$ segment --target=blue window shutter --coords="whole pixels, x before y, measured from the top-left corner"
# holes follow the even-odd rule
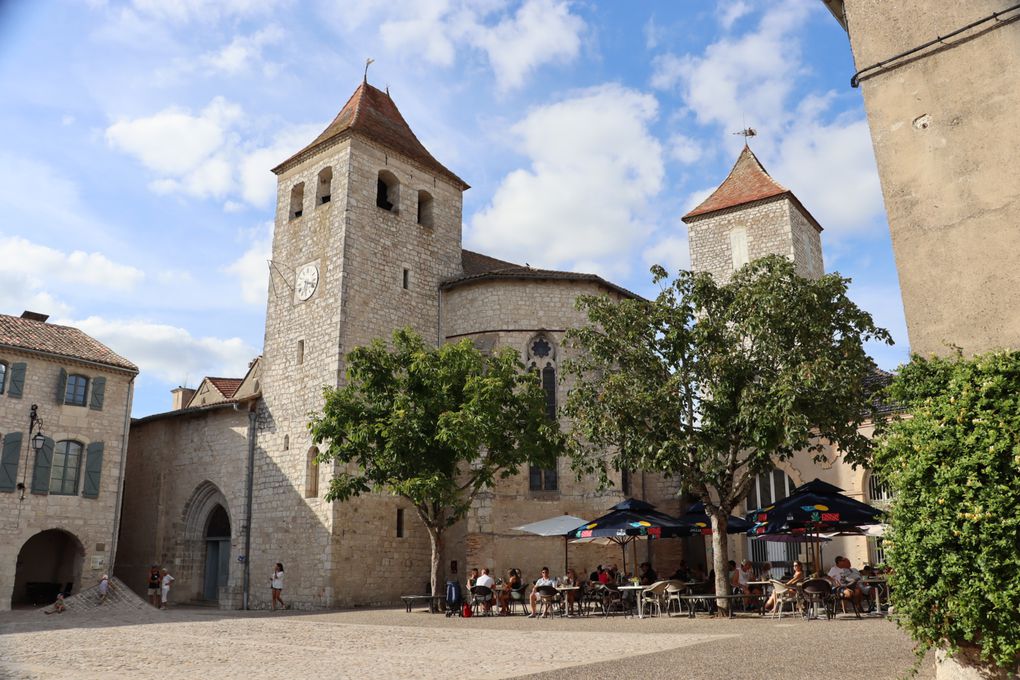
[[[0,492],[11,492],[16,489],[17,481],[17,474],[20,461],[22,438],[21,432],[7,434],[3,439],[2,454],[0,454]]]
[[[15,363],[10,366],[10,379],[7,393],[10,398],[20,399],[23,393],[26,369],[26,363]]]
[[[32,493],[39,494],[47,494],[49,490],[50,476],[51,466],[55,443],[53,439],[45,436],[43,446],[36,453],[31,489]]]
[[[67,377],[67,371],[61,367],[59,375],[56,392],[56,400],[58,404],[65,404],[65,397]]]
[[[92,391],[90,405],[90,409],[101,411],[103,408],[106,378],[102,377],[97,377],[92,380]]]
[[[88,498],[97,498],[99,494],[104,446],[104,442],[93,442],[87,445],[87,455],[82,496]]]

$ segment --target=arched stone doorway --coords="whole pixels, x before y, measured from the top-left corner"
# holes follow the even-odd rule
[[[230,544],[231,530],[229,517],[225,509],[222,505],[217,504],[210,514],[205,533],[206,555],[203,582],[203,598],[206,600],[219,601],[219,588],[227,585],[229,576],[230,556]]]
[[[60,592],[77,592],[80,588],[84,554],[84,547],[76,536],[60,529],[48,529],[32,536],[23,545],[18,553],[14,587],[12,594],[12,606],[27,605],[50,605]]]
[[[205,481],[198,486],[184,510],[184,523],[183,548],[178,568],[182,575],[178,579],[182,596],[186,594],[187,599],[214,602],[223,600],[223,588],[228,586],[230,574],[232,525],[228,503],[222,492],[211,482]]]

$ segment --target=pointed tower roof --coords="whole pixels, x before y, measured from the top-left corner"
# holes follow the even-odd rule
[[[465,182],[435,159],[416,137],[399,111],[388,92],[384,92],[363,81],[334,119],[320,135],[308,145],[273,169],[273,173],[280,174],[294,164],[306,158],[334,139],[346,134],[359,134],[396,152],[427,169],[451,181],[463,190],[470,187]]]
[[[791,200],[814,226],[821,232],[822,227],[789,189],[778,183],[770,176],[749,146],[745,145],[729,174],[714,192],[696,207],[683,216],[682,221],[687,222],[692,218],[757,201],[780,196],[785,196]]]

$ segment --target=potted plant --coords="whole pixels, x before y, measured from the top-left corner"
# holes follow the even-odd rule
[[[997,352],[965,359],[960,354],[947,358],[911,358],[888,389],[888,397],[905,408],[908,415],[889,424],[879,436],[874,468],[892,485],[894,496],[888,515],[891,528],[886,537],[890,574],[891,597],[900,622],[918,643],[919,654],[934,647],[937,651],[937,678],[1016,677],[1020,655],[1020,352]]]

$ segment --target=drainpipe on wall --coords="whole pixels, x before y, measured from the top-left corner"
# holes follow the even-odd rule
[[[128,384],[125,418],[122,440],[122,448],[120,460],[120,475],[117,490],[117,496],[115,502],[115,512],[112,535],[106,572],[112,576],[115,564],[117,544],[119,534],[122,511],[124,479],[128,452],[128,447],[132,405],[133,401],[133,384],[137,376],[132,376]]]
[[[246,497],[244,555],[242,609],[249,610],[251,529],[253,500],[253,486],[256,414],[255,409],[256,400],[249,408],[248,453],[246,488]]]

